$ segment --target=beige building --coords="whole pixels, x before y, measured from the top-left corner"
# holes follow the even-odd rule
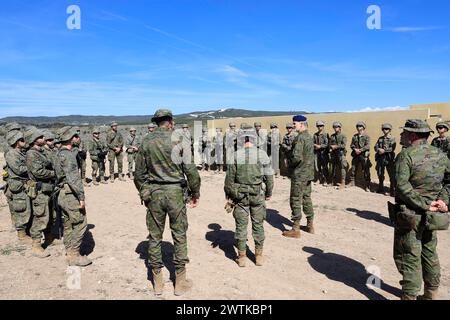
[[[373,145],[382,134],[380,126],[384,123],[391,123],[393,126],[393,134],[399,143],[401,128],[407,119],[426,119],[433,129],[438,121],[450,121],[450,103],[437,103],[431,104],[412,105],[409,109],[396,111],[333,113],[325,113],[311,114],[307,115],[311,133],[315,132],[315,122],[320,119],[326,123],[326,131],[331,134],[333,132],[332,125],[333,121],[340,121],[343,126],[343,133],[348,137],[348,149],[349,149],[351,138],[356,132],[355,124],[359,121],[364,121],[367,125],[367,132],[371,138],[372,150],[371,155],[372,165],[372,181],[378,180],[375,170],[375,163]],[[292,116],[279,116],[277,117],[247,118],[225,119],[208,120],[208,127],[210,134],[214,134],[216,128],[221,128],[225,131],[228,127],[228,123],[232,121],[236,123],[238,128],[242,122],[252,124],[257,121],[262,123],[263,128],[268,129],[273,121],[277,124],[284,135],[286,124],[292,122]],[[350,151],[347,155],[349,163],[351,163]],[[401,146],[398,143],[397,152],[401,150]]]

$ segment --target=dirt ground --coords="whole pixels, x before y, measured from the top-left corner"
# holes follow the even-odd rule
[[[400,293],[399,276],[392,257],[393,231],[388,218],[386,202],[392,198],[351,188],[341,192],[330,187],[314,186],[313,194],[316,216],[316,235],[302,233],[302,239],[288,239],[281,236],[281,232],[290,226],[289,193],[289,179],[276,179],[274,195],[271,201],[267,203],[266,240],[265,248],[266,262],[263,267],[255,267],[254,262],[254,244],[249,234],[249,260],[246,268],[239,268],[233,260],[235,250],[233,246],[234,228],[234,218],[223,209],[225,202],[223,191],[224,174],[201,173],[202,184],[200,208],[188,210],[189,225],[188,240],[190,262],[187,275],[194,281],[194,288],[184,299],[397,299]],[[67,284],[70,277],[65,263],[63,246],[60,242],[48,248],[52,257],[42,260],[31,256],[28,248],[17,243],[15,233],[11,232],[11,220],[4,195],[0,194],[0,299],[155,299],[149,279],[150,272],[146,265],[147,252],[145,212],[132,181],[123,182],[86,188],[89,230],[82,250],[94,261],[92,265],[81,270],[81,289],[69,289]],[[442,272],[440,299],[450,299],[450,251],[446,250],[450,245],[450,232],[439,232],[439,250]],[[169,277],[174,271],[171,259],[173,248],[171,241],[170,230],[166,227],[163,246],[165,267],[164,274],[166,281],[163,295],[160,299],[180,299],[173,295],[173,284]],[[380,289],[371,290],[366,285],[368,276],[366,269],[376,273],[382,280]]]

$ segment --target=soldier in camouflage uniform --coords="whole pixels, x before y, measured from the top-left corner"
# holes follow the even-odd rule
[[[382,130],[384,135],[380,137],[375,145],[374,149],[376,153],[375,157],[376,163],[376,168],[379,181],[379,184],[377,192],[380,193],[384,193],[385,169],[387,169],[390,181],[390,195],[394,197],[395,191],[395,161],[396,139],[391,135],[392,125],[387,123],[382,125]]]
[[[150,133],[154,132],[155,128],[157,127],[154,123],[150,123],[148,126],[148,133]]]
[[[267,151],[267,134],[266,130],[261,130],[262,126],[260,122],[255,122],[254,125],[254,127],[256,131],[257,136],[257,140],[256,144],[257,148],[264,150],[266,153]]]
[[[229,129],[226,131],[224,139],[224,146],[225,164],[227,165],[230,163],[234,163],[235,155],[236,150],[237,152],[237,137],[238,131],[237,133],[236,125],[234,122],[230,122],[229,125]]]
[[[30,234],[33,241],[32,246],[32,254],[40,258],[48,257],[50,254],[42,247],[41,242],[42,233],[44,233],[46,243],[50,243],[54,238],[51,234],[50,213],[50,198],[53,194],[55,182],[55,172],[51,160],[46,157],[43,147],[45,143],[44,138],[44,133],[38,129],[32,129],[29,141],[30,148],[26,154],[26,162],[29,178],[32,182],[32,186],[28,193],[31,199],[33,218]]]
[[[111,129],[107,133],[106,142],[108,146],[109,150],[108,158],[109,162],[110,180],[113,184],[115,180],[115,174],[114,170],[115,162],[117,159],[119,181],[125,181],[123,173],[123,152],[124,142],[122,134],[118,130],[118,124],[115,122],[111,123]]]
[[[99,174],[100,183],[104,184],[108,184],[105,175],[105,168],[106,156],[108,153],[108,147],[100,138],[100,128],[95,128],[92,133],[92,139],[89,144],[89,152],[91,160],[92,166],[92,180],[94,185],[100,185],[97,178],[97,174]]]
[[[86,145],[81,138],[81,129],[78,127],[74,127],[77,132],[80,138],[78,144],[79,145],[74,145],[74,151],[76,155],[77,153],[77,159],[82,180],[84,185],[88,187],[90,187],[86,180],[86,168],[87,150]]]
[[[73,147],[79,144],[80,139],[77,131],[72,127],[65,127],[60,129],[59,134],[60,140],[62,144],[61,148],[58,152],[55,167],[57,175],[57,185],[59,190],[58,203],[62,211],[64,230],[64,243],[66,254],[67,262],[69,266],[78,266],[83,267],[93,263],[85,256],[80,256],[80,250],[87,227],[85,196],[83,183],[78,168],[78,162]]]
[[[307,220],[307,224],[306,231],[311,234],[315,233],[313,222],[314,220],[314,211],[311,197],[312,187],[312,182],[314,179],[314,144],[313,139],[307,130],[307,118],[303,116],[299,115],[293,118],[295,128],[298,134],[293,144],[292,150],[288,159],[290,179],[291,177],[290,204],[292,215],[293,226],[291,230],[283,232],[283,236],[293,238],[300,238],[300,222],[302,215],[302,208]]]
[[[44,137],[45,143],[43,147],[45,155],[52,163],[53,165],[56,155],[57,151],[54,144],[56,136],[51,132],[49,131],[44,131]]]
[[[130,133],[127,138],[126,141],[125,146],[127,154],[128,166],[128,173],[130,178],[132,179],[133,177],[133,170],[135,162],[136,155],[139,149],[139,142],[136,136],[136,128],[132,127],[131,129],[130,127]]]
[[[344,189],[346,181],[346,173],[348,165],[346,158],[346,154],[347,152],[346,148],[347,140],[346,136],[342,132],[342,124],[339,122],[333,122],[333,129],[336,131],[330,136],[329,143],[330,147],[331,163],[332,170],[331,177],[332,183],[337,183],[338,180],[337,177],[340,176],[340,189]]]
[[[275,178],[279,178],[278,177],[280,173],[280,167],[279,163],[280,159],[280,147],[281,137],[280,132],[276,123],[271,123],[270,127],[270,131],[267,136],[267,152],[270,158],[271,158],[272,168],[273,166]]]
[[[26,192],[26,183],[28,180],[28,175],[26,163],[25,146],[25,140],[22,132],[15,130],[7,133],[6,138],[8,145],[12,148],[6,154],[6,163],[8,174],[8,187],[7,192],[10,199],[10,208],[17,233],[19,241],[24,242],[31,243],[31,239],[27,235],[27,228],[28,230],[31,216],[31,204]]]
[[[149,233],[149,263],[152,269],[155,294],[160,296],[163,292],[163,281],[161,269],[163,265],[161,245],[167,215],[168,217],[174,243],[174,253],[173,262],[175,266],[176,278],[174,295],[181,295],[187,292],[192,286],[192,282],[186,279],[186,265],[189,261],[187,253],[187,234],[188,223],[186,211],[186,202],[188,197],[192,208],[198,207],[200,192],[200,177],[190,152],[190,143],[182,142],[172,138],[174,122],[171,110],[160,109],[156,112],[152,120],[159,126],[154,132],[149,134],[144,138],[136,159],[136,169],[134,182],[140,193],[141,199],[147,207],[147,225]]]
[[[450,128],[448,123],[444,122],[438,122],[436,126],[436,130],[438,131],[439,137],[434,138],[432,141],[431,145],[440,149],[447,155],[450,160],[450,136],[446,136],[446,135]]]
[[[199,140],[199,146],[201,157],[201,168],[202,172],[204,170],[208,171],[211,163],[211,141],[208,135],[208,129],[203,127],[202,131],[202,135]]]
[[[216,134],[213,138],[213,142],[215,155],[216,171],[218,173],[222,173],[224,164],[224,137],[222,132],[222,128],[216,128]]]
[[[326,186],[329,179],[329,172],[328,168],[329,164],[329,139],[328,135],[324,131],[325,123],[322,121],[317,121],[316,126],[318,130],[313,136],[315,157],[315,177],[322,185]]]
[[[441,223],[431,224],[433,216],[438,217],[439,212],[444,213],[448,211],[450,184],[450,160],[439,150],[429,145],[427,139],[432,131],[427,123],[422,120],[408,120],[403,128],[401,136],[401,144],[405,147],[397,157],[395,167],[397,181],[395,210],[390,210],[390,214],[395,226],[394,241],[394,259],[397,267],[403,278],[402,282],[402,300],[415,300],[421,289],[423,280],[425,287],[424,295],[418,298],[425,299],[436,299],[440,281],[440,267],[437,252],[437,230],[441,230]]]
[[[352,154],[352,165],[351,169],[350,182],[352,186],[355,186],[355,180],[358,168],[361,167],[361,171],[363,172],[365,181],[364,190],[369,193],[370,189],[371,180],[370,171],[371,163],[369,158],[370,154],[370,137],[365,133],[366,128],[366,124],[363,122],[358,122],[356,126],[357,132],[352,138],[351,144]]]
[[[285,170],[288,170],[288,158],[290,153],[292,149],[292,146],[297,134],[297,132],[294,127],[295,126],[291,123],[287,123],[286,126],[287,133],[284,135],[280,148],[281,153]]]
[[[270,162],[270,159],[263,149],[258,149],[256,145],[258,137],[255,130],[250,126],[243,128],[238,139],[244,141],[244,147],[237,150],[235,163],[227,165],[227,170],[224,189],[227,198],[232,200],[234,204],[233,218],[235,218],[236,226],[235,239],[239,254],[237,262],[240,267],[245,267],[247,240],[247,231],[249,216],[252,223],[252,232],[255,244],[255,248],[256,266],[263,266],[263,249],[265,237],[264,232],[264,221],[266,217],[266,210],[265,201],[270,199],[272,195],[273,185],[273,173]]]

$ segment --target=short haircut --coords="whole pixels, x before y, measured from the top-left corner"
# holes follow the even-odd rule
[[[155,121],[158,126],[159,127],[163,126],[172,121],[173,119],[173,118],[169,116],[167,116],[159,118]]]

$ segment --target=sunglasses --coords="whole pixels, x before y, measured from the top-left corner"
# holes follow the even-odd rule
[[[437,129],[448,129],[446,127],[442,126],[438,126]]]

